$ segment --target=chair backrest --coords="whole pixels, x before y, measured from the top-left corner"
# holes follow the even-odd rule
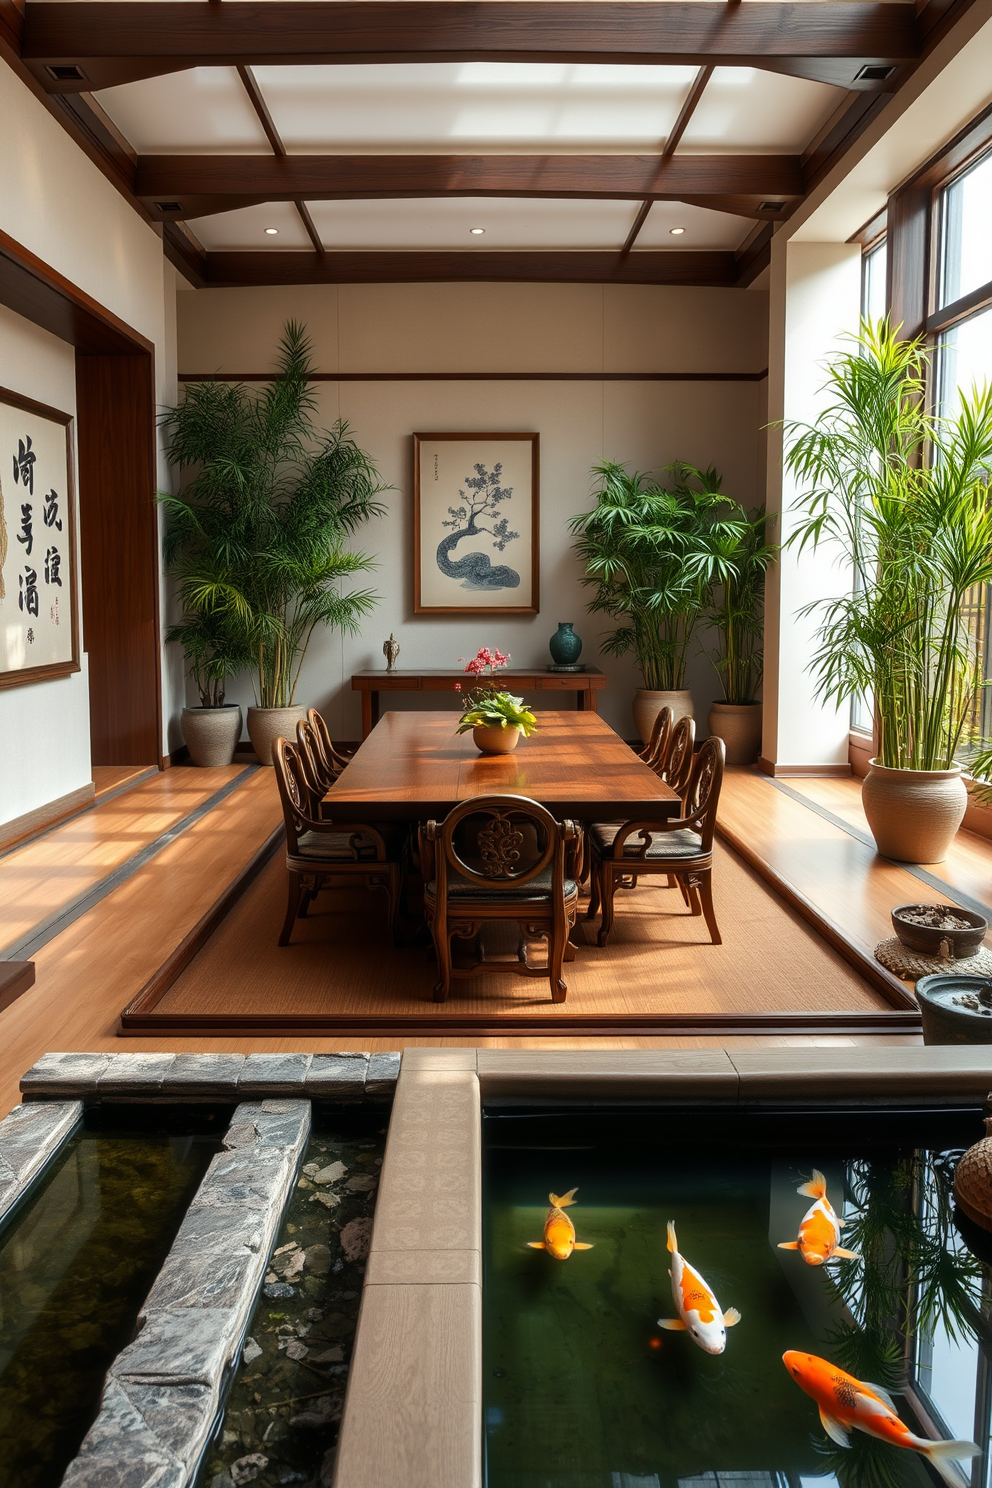
[[[653,768],[657,768],[658,762],[664,758],[667,752],[673,725],[673,712],[670,706],[664,705],[660,710],[655,720],[649,742],[641,752],[640,759]]]
[[[718,807],[724,774],[726,749],[723,739],[712,735],[702,743],[694,758],[684,797],[684,806],[681,826],[690,827],[699,832],[702,838],[702,850],[709,853],[712,849]]]
[[[298,720],[296,728],[298,759],[301,773],[311,798],[311,814],[317,814],[317,808],[336,776],[327,767],[323,750],[314,727],[307,720]]]
[[[298,748],[283,737],[275,740],[272,751],[273,765],[285,822],[288,854],[296,855],[299,835],[307,829],[310,816],[310,791],[301,773]]]
[[[427,822],[425,836],[437,845],[433,865],[438,903],[446,896],[450,871],[498,899],[502,890],[529,883],[550,867],[552,893],[563,898],[565,842],[573,840],[577,830],[573,822],[559,823],[544,807],[526,797],[511,795],[477,796],[456,806],[441,823]]]
[[[683,716],[678,721],[671,732],[667,756],[661,759],[655,767],[662,779],[674,790],[681,795],[692,768],[695,733],[694,719],[690,716]]]
[[[348,763],[348,759],[335,749],[325,719],[314,707],[307,712],[307,722],[314,732],[318,746],[323,756],[324,767],[334,779]]]

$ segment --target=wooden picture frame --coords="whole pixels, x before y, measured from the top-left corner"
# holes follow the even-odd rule
[[[540,605],[539,494],[539,434],[535,432],[414,433],[414,613],[419,615],[538,614]],[[481,482],[473,495],[470,482]]]
[[[0,688],[16,687],[65,676],[80,670],[73,416],[0,386]]]

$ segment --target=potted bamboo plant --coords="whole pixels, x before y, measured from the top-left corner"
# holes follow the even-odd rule
[[[644,682],[633,703],[634,722],[644,743],[649,740],[654,721],[663,705],[671,707],[675,719],[693,712],[692,696],[685,686],[685,670],[690,643],[709,601],[712,585],[727,571],[720,547],[727,521],[717,513],[727,500],[719,493],[719,478],[714,470],[701,471],[680,462],[666,468],[674,475],[672,489],[666,489],[647,473],[629,472],[623,464],[605,461],[593,468],[600,484],[593,510],[577,515],[569,525],[578,538],[574,548],[585,567],[584,583],[596,591],[587,608],[621,622],[602,642],[603,651],[618,658],[632,651]]]
[[[250,660],[233,628],[225,623],[225,617],[215,612],[191,610],[166,632],[166,642],[181,644],[188,664],[188,674],[194,681],[200,700],[200,706],[184,707],[181,714],[181,729],[192,765],[203,767],[225,766],[231,763],[242,729],[242,713],[239,705],[225,703],[225,683],[230,676],[244,669]]]
[[[762,674],[763,605],[765,573],[778,548],[766,540],[764,507],[750,517],[741,516],[734,522],[727,522],[718,536],[727,569],[722,579],[715,587],[706,618],[719,637],[718,649],[710,653],[723,688],[723,700],[713,702],[708,719],[710,733],[724,739],[727,764],[751,764],[757,757],[761,742],[761,703],[757,700]]]
[[[976,698],[982,683],[977,641],[962,617],[967,598],[992,582],[992,507],[989,470],[992,465],[992,388],[965,395],[955,416],[931,412],[926,399],[927,355],[920,341],[901,341],[885,321],[864,326],[851,351],[833,357],[828,372],[829,403],[815,426],[787,424],[787,467],[801,488],[803,519],[790,540],[799,546],[828,544],[839,550],[853,569],[853,586],[838,597],[811,605],[802,613],[820,613],[817,646],[811,664],[820,697],[842,704],[856,695],[874,695],[879,747],[862,788],[863,805],[880,854],[897,860],[922,863],[941,862],[965,812],[966,794],[958,751],[979,741],[969,736]]]
[[[256,706],[248,708],[247,729],[259,761],[271,765],[274,738],[292,735],[305,710],[295,702],[300,669],[315,628],[325,626],[354,633],[378,599],[368,588],[342,592],[342,582],[375,566],[365,553],[346,551],[345,542],[363,522],[384,512],[376,497],[385,490],[369,455],[359,448],[343,421],[324,431],[315,422],[316,401],[311,390],[311,346],[302,326],[290,321],[279,344],[277,374],[256,394],[244,386],[206,380],[186,387],[182,401],[165,415],[169,457],[180,471],[192,474],[177,496],[160,497],[168,512],[166,556],[177,580],[184,614],[214,616],[235,636],[253,677]]]

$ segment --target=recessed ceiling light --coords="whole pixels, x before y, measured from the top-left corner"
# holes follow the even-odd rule
[[[470,230],[471,235],[482,235],[485,233],[485,229],[481,227],[475,227]]]
[[[264,230],[266,235],[277,235],[279,230],[274,227],[268,227]]]
[[[669,230],[671,235],[677,236],[685,234],[685,229],[682,227],[674,227]]]

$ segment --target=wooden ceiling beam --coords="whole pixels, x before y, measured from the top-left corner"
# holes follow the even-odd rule
[[[153,215],[164,221],[200,216],[264,202],[467,196],[640,200],[729,199],[757,208],[766,199],[786,200],[801,197],[804,187],[801,164],[797,156],[518,155],[460,156],[456,155],[180,156],[149,155],[138,157],[132,188]]]
[[[459,281],[666,284],[682,285],[729,286],[736,284],[739,266],[733,251],[640,251],[623,258],[616,252],[501,252],[473,250],[442,252],[328,252],[324,254],[280,251],[240,252],[208,252],[205,256],[205,283],[209,288],[332,283],[399,283]]]
[[[197,66],[384,62],[549,61],[756,67],[810,75],[848,87],[884,88],[886,80],[857,80],[863,66],[898,66],[918,59],[921,42],[914,6],[875,0],[765,0],[760,4],[727,5],[724,0],[461,0],[282,0],[277,4],[247,0],[88,0],[84,7],[67,0],[26,0],[20,54],[50,91],[92,90]]]

